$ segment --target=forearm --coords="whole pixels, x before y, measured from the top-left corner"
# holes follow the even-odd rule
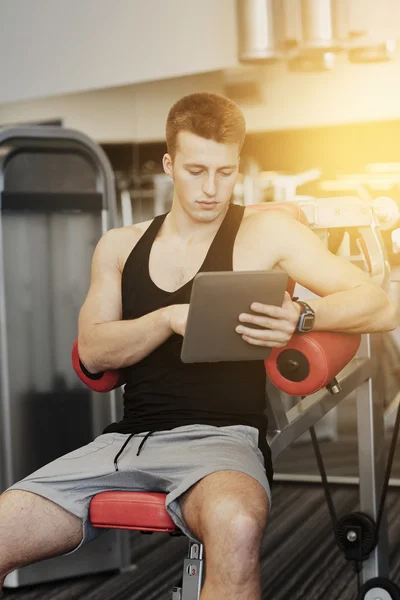
[[[127,367],[138,362],[148,355],[165,341],[173,332],[170,326],[167,309],[163,308],[133,320],[113,321],[93,325],[90,330],[79,336],[78,342],[80,359],[88,371],[95,373],[111,369],[117,369]]]
[[[306,301],[316,313],[313,331],[334,331],[350,333],[370,333],[394,330],[397,326],[399,319],[398,309],[383,290],[373,284],[365,284],[346,291],[337,292],[321,298],[314,298]]]

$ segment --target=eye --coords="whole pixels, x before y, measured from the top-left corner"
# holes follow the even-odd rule
[[[222,171],[221,174],[226,177],[228,177],[233,174],[233,171],[225,172]]]
[[[193,175],[200,175],[203,171],[201,170],[195,171],[189,170],[189,173]]]

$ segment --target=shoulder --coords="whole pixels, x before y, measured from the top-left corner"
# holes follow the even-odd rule
[[[97,246],[96,251],[107,255],[114,260],[120,271],[122,272],[125,263],[129,255],[138,242],[150,225],[152,220],[142,222],[132,225],[109,229],[100,239]]]
[[[249,206],[250,207],[246,207],[241,229],[242,238],[246,245],[249,244],[258,251],[266,254],[276,264],[289,255],[298,254],[299,248],[311,244],[315,244],[315,235],[308,226],[299,221],[293,213],[278,209],[270,209],[264,210]]]
[[[280,235],[285,235],[286,232],[292,232],[300,224],[299,221],[290,214],[283,210],[277,209],[269,209],[265,210],[251,206],[247,206],[245,210],[242,223],[244,228],[253,234],[257,232],[263,234],[267,233],[275,236]]]
[[[308,225],[308,221],[306,216],[301,207],[294,203],[287,201],[285,202],[270,202],[262,204],[251,205],[245,206],[245,216],[251,217],[252,216],[256,219],[264,220],[267,222],[274,218],[289,219],[295,222],[300,222],[301,224]]]

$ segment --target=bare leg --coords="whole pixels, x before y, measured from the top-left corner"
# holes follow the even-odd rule
[[[215,544],[215,540],[205,541],[206,578],[201,593],[201,600],[252,600],[261,600],[260,551],[260,543],[255,538],[247,547],[243,545],[230,559],[225,548],[233,549],[240,538],[240,531],[238,527],[237,531],[238,535],[236,541],[231,540],[225,547]],[[253,524],[243,522],[243,532],[247,531],[245,535],[249,535],[249,528]]]
[[[189,490],[182,499],[182,511],[187,524],[199,540],[204,544],[206,569],[204,586],[201,591],[201,600],[261,600],[260,553],[261,540],[267,523],[268,507],[268,500],[265,490],[256,480],[244,473],[232,471],[220,471],[207,476]]]
[[[0,497],[0,592],[6,575],[17,568],[48,558],[60,555],[71,551],[78,546],[82,538],[82,522],[79,518],[47,499],[33,493],[20,490],[12,490],[4,492]]]

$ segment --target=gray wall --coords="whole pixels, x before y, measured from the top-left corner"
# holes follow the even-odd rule
[[[86,0],[0,0],[0,103],[129,84],[222,69],[236,64],[235,0]]]

